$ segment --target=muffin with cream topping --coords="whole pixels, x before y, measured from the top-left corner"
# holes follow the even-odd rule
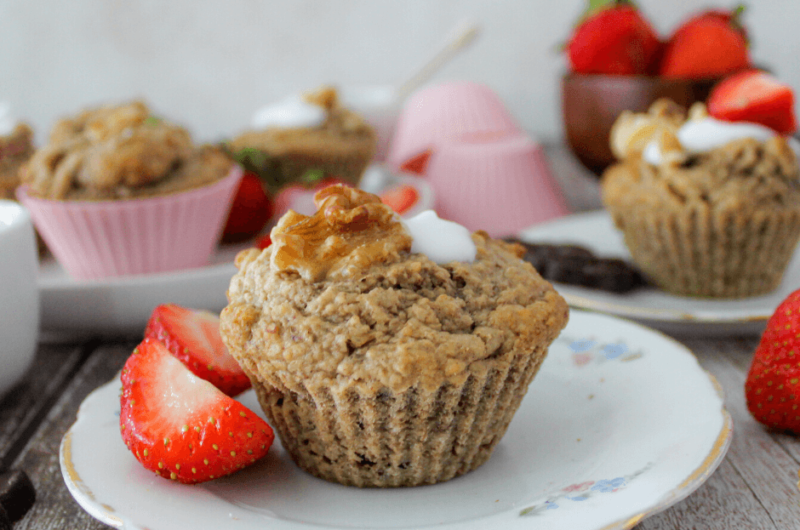
[[[261,405],[288,452],[301,468],[323,479],[354,486],[411,486],[442,482],[474,469],[487,460],[509,424],[550,345],[568,321],[566,301],[521,258],[524,249],[439,219],[429,211],[404,223],[373,195],[341,186],[333,186],[316,193],[317,214],[309,217],[289,211],[272,231],[273,244],[263,251],[247,250],[237,256],[238,271],[228,290],[229,305],[221,313],[221,333],[228,348],[251,379]]]
[[[377,139],[375,131],[360,115],[342,105],[337,90],[331,87],[323,87],[315,91],[262,108],[253,116],[252,128],[231,140],[230,147],[247,168],[259,174],[274,195],[284,185],[301,181],[305,175],[314,174],[332,175],[354,186],[358,184],[363,173],[375,154]]]
[[[603,202],[619,229],[635,263],[658,286],[674,294],[718,298],[741,298],[769,293],[779,285],[800,236],[800,171],[791,140],[762,125],[755,123],[723,121],[710,117],[702,103],[695,104],[688,112],[666,100],[659,100],[645,113],[623,112],[611,130],[611,148],[620,161],[604,173],[601,184]]]
[[[23,185],[18,191],[18,197],[29,209],[38,230],[55,256],[73,277],[83,279],[161,272],[205,265],[217,241],[242,170],[219,147],[194,145],[186,129],[154,116],[143,102],[132,102],[119,105],[98,107],[58,121],[53,128],[48,143],[37,150],[20,170]]]

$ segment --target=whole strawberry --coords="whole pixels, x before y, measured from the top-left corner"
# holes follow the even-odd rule
[[[755,352],[745,385],[745,393],[748,409],[756,420],[772,428],[800,434],[800,290],[796,290],[780,304],[768,322],[760,343]]]
[[[650,73],[657,61],[662,46],[653,28],[630,2],[621,0],[590,1],[590,7],[588,13],[575,29],[569,41],[567,49],[571,70],[576,73],[591,74],[632,75]]]
[[[747,34],[739,20],[741,9],[726,13],[719,10],[707,11],[693,17],[681,25],[673,34],[667,43],[663,53],[659,74],[667,78],[706,79],[720,77],[750,67],[751,63],[747,43]]]

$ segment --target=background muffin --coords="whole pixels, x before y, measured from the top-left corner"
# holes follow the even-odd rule
[[[309,218],[289,212],[273,231],[273,245],[264,251],[245,251],[236,259],[239,270],[228,291],[229,304],[221,314],[221,331],[228,348],[252,380],[262,406],[288,452],[302,469],[327,480],[358,486],[410,486],[444,481],[472,470],[487,460],[505,431],[552,342],[567,322],[567,303],[520,256],[520,248],[477,233],[471,237],[476,247],[476,261],[438,264],[423,254],[409,252],[413,241],[404,227],[374,196],[336,186],[317,194],[319,213]]]
[[[742,124],[723,124],[706,116],[702,105],[694,108],[689,119],[675,120],[675,111],[662,103],[655,104],[648,115],[622,116],[612,132],[612,147],[616,139],[615,153],[624,152],[622,161],[605,172],[602,182],[602,197],[635,262],[652,281],[665,290],[680,295],[735,298],[764,294],[777,288],[800,236],[800,174],[796,155],[786,139],[763,127],[748,123],[745,136],[702,151],[693,152],[687,148],[687,126],[709,128],[738,126]]]
[[[29,209],[38,230],[57,259],[73,277],[83,279],[162,272],[206,265],[216,243],[242,171],[220,148],[209,146],[195,147],[187,130],[154,116],[143,102],[133,102],[83,111],[74,117],[60,120],[53,129],[48,143],[37,151],[21,169],[23,186],[18,192],[19,198]]]
[[[230,142],[230,147],[247,169],[252,170],[260,175],[273,195],[283,186],[298,181],[311,170],[334,176],[355,186],[373,157],[377,146],[377,137],[375,131],[361,116],[342,105],[337,91],[330,87],[324,87],[295,99],[262,109],[271,114],[275,112],[284,119],[294,112],[306,112],[315,108],[320,111],[318,123],[300,126],[275,124],[267,117],[263,120],[256,119],[254,125],[263,125],[244,132]],[[312,109],[302,108],[309,104]]]

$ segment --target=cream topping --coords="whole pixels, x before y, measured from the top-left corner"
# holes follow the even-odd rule
[[[6,136],[12,134],[18,123],[11,113],[11,106],[8,102],[0,101],[0,136]]]
[[[457,223],[439,218],[433,210],[426,210],[415,216],[403,221],[403,225],[413,238],[411,252],[424,254],[437,264],[444,264],[456,261],[471,263],[475,261],[477,249],[467,228]]]
[[[316,127],[324,123],[326,116],[326,111],[323,107],[311,103],[298,96],[292,96],[281,101],[264,107],[256,111],[251,121],[251,126],[257,129],[278,128],[293,128]]]

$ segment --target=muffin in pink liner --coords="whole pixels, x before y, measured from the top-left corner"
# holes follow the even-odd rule
[[[30,195],[27,186],[19,188],[17,194],[19,200],[27,207],[38,230],[57,260],[74,279],[84,280],[156,273],[199,267],[207,264],[219,239],[229,209],[243,172],[240,166],[234,165],[226,177],[210,185],[170,195],[118,201],[62,201],[38,198]]]
[[[458,140],[491,140],[521,134],[521,128],[509,113],[496,93],[487,86],[472,82],[450,82],[429,87],[418,91],[409,98],[400,115],[387,159],[388,164],[396,169],[400,167],[409,160],[443,143]]]
[[[437,210],[440,216],[463,225],[472,231],[483,229],[495,238],[517,234],[521,230],[534,224],[568,213],[568,209],[551,173],[542,148],[538,143],[521,134],[492,141],[472,142],[452,142],[439,145],[429,161],[426,177],[437,197]]]
[[[96,107],[59,120],[52,129],[47,143],[37,150],[20,169],[22,185],[18,192],[19,199],[28,207],[37,228],[55,256],[72,277],[82,279],[155,273],[206,265],[218,239],[242,174],[241,170],[220,146],[194,144],[188,130],[153,114],[144,102],[134,102]]]

